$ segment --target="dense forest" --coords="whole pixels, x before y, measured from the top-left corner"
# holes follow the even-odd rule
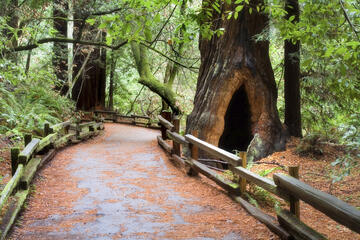
[[[17,139],[27,132],[34,131],[38,133],[45,122],[55,123],[71,116],[73,110],[90,111],[96,109],[115,110],[123,114],[138,114],[156,117],[162,109],[170,109],[177,114],[188,116],[192,120],[186,131],[197,128],[203,129],[199,136],[230,151],[246,149],[252,139],[261,139],[252,142],[250,150],[257,159],[283,147],[288,135],[308,137],[317,141],[345,144],[350,151],[359,147],[359,55],[359,3],[355,1],[274,1],[160,1],[32,1],[2,0],[1,26],[1,133],[12,139]],[[354,164],[350,155],[340,163]],[[248,76],[248,71],[256,71],[261,78]],[[245,130],[236,130],[236,124],[245,124]],[[256,145],[269,145],[258,150]],[[245,80],[246,89],[240,88]],[[212,97],[203,102],[207,94]],[[237,75],[245,79],[239,81]],[[235,140],[238,134],[241,140]],[[266,128],[271,130],[264,134]]]
[[[142,115],[154,119],[164,110],[181,117],[181,135],[197,130],[200,139],[231,152],[247,151],[249,163],[286,149],[286,144],[290,142],[298,157],[309,156],[315,160],[331,148],[339,148],[341,153],[332,158],[326,174],[330,182],[330,192],[334,183],[340,182],[350,175],[359,176],[360,115],[360,0],[355,0],[164,0],[0,0],[0,144],[21,145],[24,134],[30,133],[34,136],[42,136],[44,123],[55,124],[70,119],[80,118],[82,114],[96,110],[115,111],[124,115]]]

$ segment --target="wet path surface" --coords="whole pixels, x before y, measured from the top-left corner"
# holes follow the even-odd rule
[[[161,149],[157,146],[156,137],[159,133],[153,130],[117,124],[106,124],[104,133],[96,138],[65,149],[59,153],[41,172],[35,182],[35,190],[30,198],[27,209],[23,214],[21,223],[14,230],[10,238],[15,239],[199,239],[247,239],[251,234],[246,228],[247,223],[256,227],[251,231],[257,231],[267,237],[256,239],[268,239],[269,234],[264,227],[246,215],[242,209],[217,188],[202,179],[188,177],[180,170],[173,166]],[[240,231],[240,226],[246,229]]]

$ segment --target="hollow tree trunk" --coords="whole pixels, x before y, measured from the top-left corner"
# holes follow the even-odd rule
[[[289,132],[291,136],[300,137],[302,136],[301,128],[300,93],[300,43],[298,40],[295,44],[290,40],[286,40],[284,48],[284,77],[285,83],[284,87],[285,99],[285,123],[288,128]],[[294,22],[298,22],[300,13],[298,0],[286,0],[285,9],[288,12],[286,17],[288,20],[291,16],[295,16]]]
[[[67,92],[68,86],[66,86],[67,76],[68,66],[67,68],[68,54],[67,43],[54,42],[53,48],[53,52],[52,63],[54,68],[55,74],[59,82],[59,84],[54,88],[57,90],[63,95]],[[57,32],[56,37],[66,38],[67,34],[67,21],[65,20],[67,17],[66,11],[68,10],[67,1],[63,0],[53,0],[53,15],[54,19],[53,22],[54,28]]]
[[[285,138],[283,128],[280,122],[276,105],[277,93],[276,86],[268,52],[270,44],[266,41],[255,41],[254,36],[262,32],[268,21],[267,15],[258,13],[255,8],[251,15],[247,6],[239,14],[238,18],[229,20],[221,18],[217,12],[213,11],[212,24],[213,29],[225,28],[225,33],[222,37],[213,36],[211,40],[202,38],[200,41],[201,63],[193,109],[187,120],[187,133],[198,129],[200,138],[210,143],[230,151],[237,150],[248,150],[248,157],[250,161],[259,159],[266,156],[276,150],[285,149]],[[230,6],[225,4],[221,6],[222,14],[228,10],[233,10],[235,6]],[[255,6],[263,1],[251,0],[250,5]]]

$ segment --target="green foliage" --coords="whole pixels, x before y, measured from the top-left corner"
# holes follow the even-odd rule
[[[60,96],[52,90],[51,91],[53,81],[49,80],[51,74],[45,70],[35,71],[28,76],[21,73],[21,69],[14,67],[9,68],[3,68],[2,74],[4,74],[0,83],[0,119],[1,123],[0,130],[0,134],[5,134],[10,137],[18,138],[26,132],[40,135],[44,125],[47,122],[54,124],[62,121],[66,116],[70,115],[73,108],[73,103],[69,100]],[[12,66],[8,63],[4,64],[0,66]]]

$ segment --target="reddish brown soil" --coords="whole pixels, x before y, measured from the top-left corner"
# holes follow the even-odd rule
[[[15,239],[199,239],[277,239],[268,229],[246,213],[238,204],[234,202],[220,189],[204,177],[188,177],[171,163],[163,152],[158,146],[156,140],[157,131],[135,127],[116,124],[106,124],[104,134],[92,140],[67,148],[59,153],[40,173],[35,182],[35,190],[29,200],[20,222],[15,228],[10,238]]]

